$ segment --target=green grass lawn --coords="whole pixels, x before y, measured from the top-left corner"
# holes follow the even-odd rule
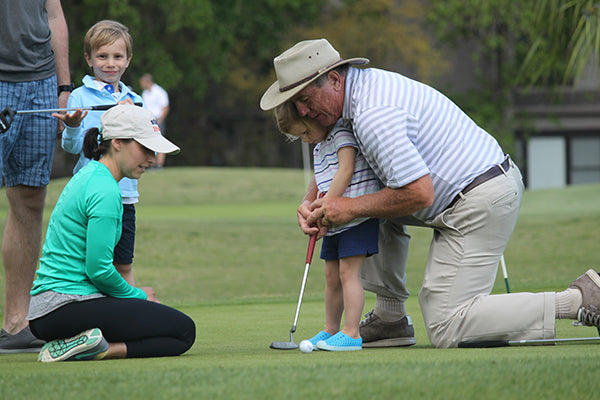
[[[302,171],[277,169],[168,168],[160,172],[149,172],[139,181],[142,196],[137,207],[137,232],[134,271],[139,286],[153,286],[162,302],[177,307],[192,316],[198,328],[195,346],[182,357],[76,363],[43,364],[35,362],[36,354],[0,355],[0,399],[78,399],[86,396],[96,399],[208,399],[421,398],[461,399],[480,398],[532,399],[543,398],[596,399],[600,384],[595,374],[600,363],[600,344],[589,344],[481,349],[433,349],[429,344],[416,297],[421,284],[431,233],[428,229],[413,228],[408,270],[410,297],[407,307],[415,325],[417,345],[409,348],[375,349],[346,353],[278,351],[267,348],[272,341],[288,340],[305,263],[307,240],[298,229],[294,211],[303,193],[304,181]],[[526,192],[519,222],[505,254],[512,291],[561,290],[589,267],[600,267],[600,185],[589,185],[557,190]],[[323,263],[316,256],[313,262],[295,338],[297,342],[314,334],[323,326]],[[571,326],[570,321],[557,321],[557,337],[581,337],[598,335],[594,328]],[[51,182],[47,200],[46,221],[66,179]],[[4,193],[0,193],[0,229],[3,229],[7,206]],[[493,293],[505,293],[504,281],[499,273]],[[365,311],[374,305],[374,295],[367,294]],[[4,288],[4,275],[0,272],[0,288]],[[1,313],[5,299],[0,296]]]

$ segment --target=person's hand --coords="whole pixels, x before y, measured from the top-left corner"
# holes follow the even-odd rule
[[[307,200],[304,200],[297,209],[297,213],[298,223],[302,231],[306,234],[311,236],[318,233],[319,229],[316,224],[312,225],[307,223],[307,218],[311,213],[311,202]]]
[[[343,224],[355,219],[354,215],[351,213],[350,206],[353,199],[344,197],[325,197],[315,200],[310,206],[311,213],[306,217],[306,223],[308,226],[312,225],[316,225],[320,227],[328,227],[334,224],[338,225]]]
[[[63,123],[68,126],[72,128],[78,127],[81,123],[82,119],[87,115],[88,111],[86,110],[85,112],[78,108],[76,111],[70,114],[68,113],[53,113],[52,116],[57,118]]]
[[[141,287],[140,289],[146,293],[147,295],[147,300],[150,301],[157,303],[160,303],[160,301],[158,300],[152,287]]]

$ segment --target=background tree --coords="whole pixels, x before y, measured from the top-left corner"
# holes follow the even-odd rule
[[[337,5],[330,6],[327,12],[323,13],[317,23],[307,27],[301,26],[292,27],[288,36],[291,42],[295,42],[297,38],[314,38],[325,37],[339,50],[343,57],[353,57],[358,56],[370,58],[369,66],[394,70],[415,79],[432,84],[436,78],[448,71],[449,65],[443,57],[440,49],[435,47],[432,35],[427,31],[427,16],[430,9],[425,2],[418,0],[349,0]]]
[[[442,2],[433,2],[429,19],[440,41],[447,45],[459,46],[470,43],[474,62],[478,67],[476,77],[479,84],[474,90],[454,94],[453,98],[481,125],[492,131],[506,149],[511,151],[514,135],[515,125],[511,112],[515,94],[520,90],[535,86],[542,86],[548,89],[570,84],[580,76],[590,61],[600,62],[598,55],[600,48],[600,4],[590,0],[447,0]]]
[[[507,151],[512,152],[514,141],[514,124],[510,113],[515,88],[519,85],[518,73],[530,47],[532,32],[532,22],[535,16],[533,5],[526,1],[504,0],[449,0],[442,2],[433,2],[429,20],[440,41],[454,48],[469,46],[473,61],[476,84],[474,88],[460,93],[450,93],[451,97],[480,125],[492,133]]]
[[[168,90],[172,102],[166,134],[182,147],[183,153],[166,161],[170,165],[301,166],[300,146],[288,144],[283,136],[276,133],[271,116],[259,110],[258,103],[263,91],[275,80],[272,61],[276,55],[300,40],[327,37],[344,57],[359,55],[372,59],[371,65],[398,70],[412,77],[431,81],[447,67],[437,50],[431,44],[423,27],[427,13],[427,5],[417,0],[340,0],[336,1],[306,0],[111,0],[100,2],[94,0],[62,1],[69,26],[73,79],[77,86],[89,69],[83,58],[83,37],[88,28],[100,19],[114,19],[128,26],[134,39],[134,57],[123,81],[139,92],[138,78],[145,72],[153,73],[156,82]]]
[[[535,0],[534,5],[532,22],[531,45],[520,70],[519,81],[524,84],[531,85],[535,84],[549,86],[564,85],[580,77],[589,61],[599,62],[600,42],[600,5],[597,1],[587,0]]]
[[[213,164],[243,165],[246,154],[253,154],[249,147],[240,147],[229,134],[233,129],[248,136],[249,124],[237,122],[248,118],[249,109],[232,100],[223,98],[228,72],[237,69],[232,60],[252,64],[265,76],[271,56],[279,51],[278,40],[291,21],[299,23],[316,19],[321,6],[320,0],[135,0],[110,0],[103,2],[92,0],[73,1],[63,0],[63,6],[69,26],[73,81],[78,85],[89,70],[83,58],[83,37],[88,28],[100,19],[115,19],[127,25],[134,39],[134,58],[122,80],[139,92],[138,78],[145,72],[153,73],[156,82],[169,92],[172,110],[167,123],[168,135],[185,149],[181,155],[167,161],[172,164],[200,165]],[[247,58],[237,59],[234,55],[242,47]],[[242,87],[246,84],[243,77],[238,76],[236,82]]]

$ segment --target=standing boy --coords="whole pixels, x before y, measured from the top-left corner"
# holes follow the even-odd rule
[[[74,90],[69,100],[69,108],[85,107],[106,104],[142,102],[142,98],[131,90],[120,80],[130,63],[132,56],[132,40],[127,27],[115,21],[103,20],[91,27],[86,34],[84,41],[84,56],[95,76],[86,75],[83,79],[83,85]],[[135,235],[135,204],[138,200],[137,180],[125,177],[118,183],[121,189],[123,205],[123,233],[114,253],[114,264],[117,270],[130,285],[136,286],[132,269]],[[71,114],[53,114],[68,125],[62,137],[62,148],[68,152],[81,155],[73,171],[74,174],[90,161],[82,152],[84,135],[88,129],[100,126],[100,117],[104,111],[91,111],[83,113],[79,110]]]

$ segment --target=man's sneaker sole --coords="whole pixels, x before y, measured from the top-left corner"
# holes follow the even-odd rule
[[[600,275],[594,269],[590,269],[584,274],[587,275],[599,288],[600,286]]]
[[[97,328],[93,328],[67,339],[60,339],[49,342],[44,345],[39,356],[39,361],[44,362],[68,361],[87,360],[96,359],[104,355],[108,349],[108,344],[102,335],[101,331]]]
[[[594,269],[590,269],[570,284],[569,288],[577,289],[581,292],[582,298],[582,303],[577,314],[577,319],[582,325],[599,327],[599,334],[600,332],[600,276]]]
[[[385,339],[369,342],[363,342],[362,347],[365,348],[374,348],[397,347],[406,347],[411,346],[416,344],[416,339],[413,337],[404,337],[400,338],[395,338]]]
[[[10,354],[29,353],[38,353],[42,350],[42,346],[38,346],[40,347],[17,348],[13,349],[0,349],[0,354]]]

